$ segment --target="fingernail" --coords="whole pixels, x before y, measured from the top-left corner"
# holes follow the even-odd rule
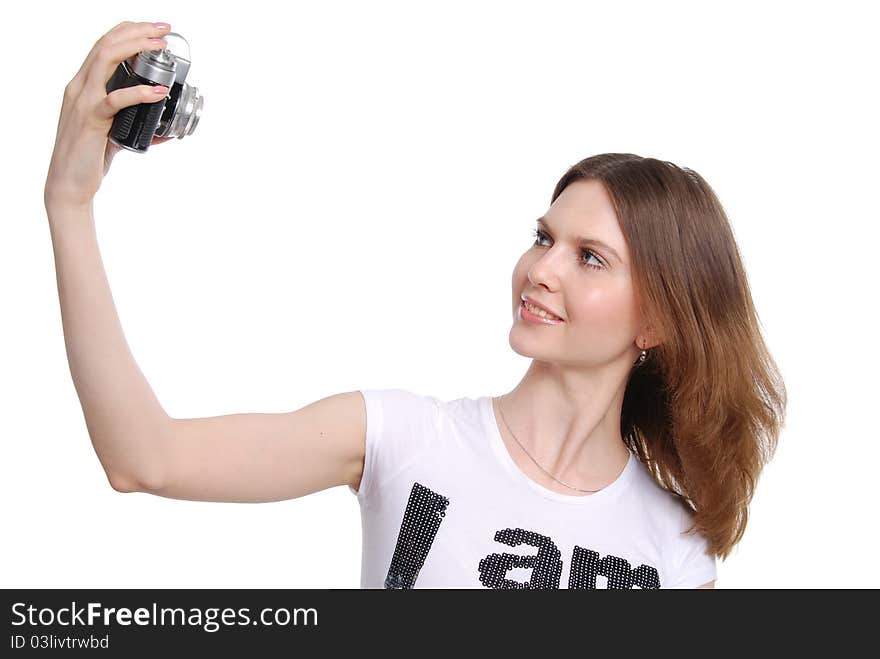
[[[167,29],[171,27],[168,23],[160,22],[156,22],[153,26],[159,29]]]
[[[157,94],[163,94],[163,95],[167,93],[169,89],[168,87],[160,85],[157,85],[153,87],[153,92]]]

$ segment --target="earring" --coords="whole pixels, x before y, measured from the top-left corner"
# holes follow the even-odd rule
[[[647,355],[647,350],[643,348],[635,364],[635,366],[639,366],[645,362]]]

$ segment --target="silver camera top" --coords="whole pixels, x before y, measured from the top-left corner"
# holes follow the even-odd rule
[[[165,48],[158,50],[145,50],[129,58],[127,64],[134,73],[156,84],[170,86],[175,82],[183,84],[188,74],[191,62],[189,44],[179,33],[171,32],[164,37],[167,44]]]

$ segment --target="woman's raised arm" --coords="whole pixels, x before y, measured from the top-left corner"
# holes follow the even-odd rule
[[[121,492],[142,491],[175,498],[221,501],[268,501],[292,498],[336,485],[359,485],[363,464],[367,408],[358,391],[336,394],[285,414],[234,414],[210,418],[176,419],[167,416],[132,356],[121,327],[99,251],[93,214],[93,199],[119,148],[107,139],[113,118],[119,109],[163,97],[147,84],[106,92],[106,84],[119,62],[143,50],[161,48],[170,26],[125,22],[116,26],[97,41],[78,72],[65,89],[54,149],[43,194],[52,240],[65,344],[70,370],[93,446],[112,486]]]

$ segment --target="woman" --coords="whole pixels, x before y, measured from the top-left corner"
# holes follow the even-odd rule
[[[106,139],[115,114],[124,107],[159,99],[168,91],[140,85],[107,93],[104,86],[120,61],[143,50],[163,47],[169,25],[125,22],[99,39],[66,89],[44,195],[53,243],[64,332],[71,372],[95,450],[114,489],[191,500],[253,502],[295,498],[333,486],[348,485],[360,502],[364,532],[362,582],[363,587],[618,588],[713,587],[716,557],[725,558],[744,533],[749,503],[762,467],[774,452],[787,400],[783,382],[761,336],[741,259],[724,211],[708,184],[696,173],[667,162],[625,154],[596,155],[573,166],[556,185],[548,211],[536,222],[535,241],[514,267],[510,346],[533,361],[520,383],[504,396],[446,401],[400,389],[350,391],[330,396],[287,414],[237,414],[178,420],[165,414],[129,351],[114,308],[97,245],[91,204],[118,148]]]

